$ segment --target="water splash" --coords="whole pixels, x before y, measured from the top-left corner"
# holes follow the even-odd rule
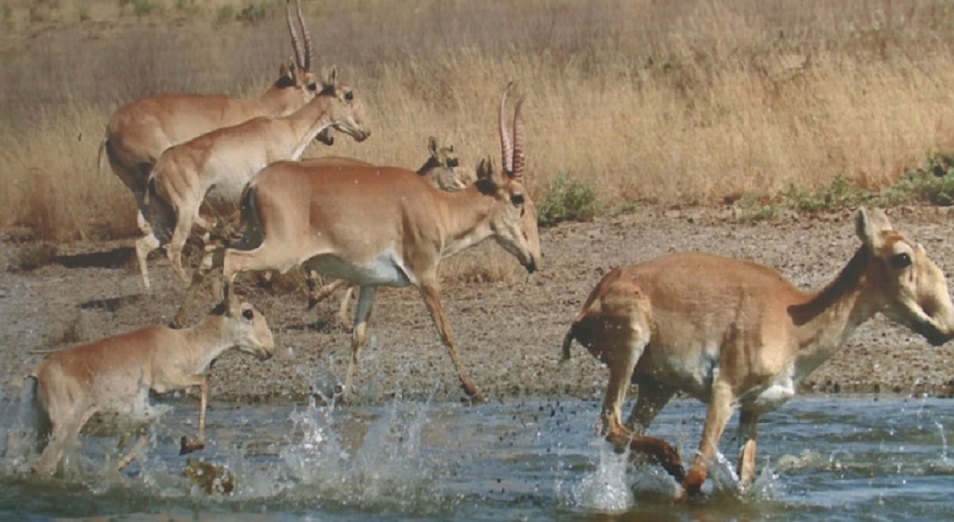
[[[0,473],[7,474],[22,474],[29,471],[29,467],[36,458],[35,443],[37,437],[34,404],[34,391],[30,382],[24,381],[15,397],[7,397],[4,391],[0,389]]]
[[[348,454],[342,448],[334,423],[335,400],[326,401],[324,406],[318,406],[313,396],[303,411],[293,411],[289,418],[301,436],[301,440],[295,444],[286,444],[279,455],[290,471],[291,476],[294,480],[308,484],[317,482],[321,477],[331,475],[340,475],[343,467],[348,458]]]
[[[713,465],[710,466],[709,475],[713,483],[713,494],[729,494],[735,496],[741,496],[743,491],[740,478],[735,468],[722,452],[717,450],[715,453]]]
[[[946,463],[949,461],[948,454],[948,445],[945,430],[943,425],[938,421],[934,421],[935,425],[938,429],[940,436],[942,444],[941,451],[941,460]]]
[[[569,491],[563,491],[563,481],[557,483],[557,495],[565,505],[585,510],[611,514],[621,514],[635,504],[632,490],[627,481],[627,466],[630,456],[628,451],[618,455],[608,443],[600,438],[591,442],[590,447],[595,448],[598,454],[598,462],[595,469],[585,474],[578,483],[569,485]]]
[[[373,505],[402,510],[413,510],[423,505],[441,505],[432,498],[441,494],[432,487],[443,466],[423,452],[422,433],[429,420],[430,401],[423,403],[408,403],[395,399],[378,418],[373,419],[362,438],[353,425],[358,421],[346,415],[337,416],[333,399],[319,406],[313,399],[303,411],[291,413],[290,420],[301,437],[298,442],[285,445],[279,456],[297,485],[295,493],[306,494],[322,501],[350,505]],[[351,438],[359,439],[349,444]]]

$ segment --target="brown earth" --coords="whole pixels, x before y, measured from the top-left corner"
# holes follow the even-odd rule
[[[858,246],[850,211],[816,217],[789,217],[773,222],[748,222],[735,219],[731,210],[697,208],[670,210],[649,207],[632,214],[585,223],[566,224],[542,230],[543,270],[528,277],[497,245],[487,244],[448,261],[442,295],[464,362],[488,399],[506,401],[524,397],[602,397],[607,372],[577,344],[572,362],[559,364],[562,339],[570,322],[597,280],[613,267],[676,251],[705,251],[749,259],[775,268],[803,289],[819,288],[836,275]],[[4,325],[0,334],[0,383],[12,386],[49,350],[171,319],[184,292],[164,257],[152,257],[153,296],[144,295],[131,256],[131,240],[58,245],[54,251],[18,239],[9,231],[0,246],[0,316]],[[337,299],[319,304],[316,314],[306,312],[304,295],[287,282],[263,290],[248,280],[241,290],[269,319],[279,346],[277,356],[266,363],[236,352],[221,357],[210,371],[213,401],[301,400],[316,391],[328,394],[343,376],[350,353],[349,334],[335,323]],[[376,403],[397,395],[419,399],[435,392],[437,401],[463,398],[451,362],[421,301],[414,289],[383,289],[375,302],[371,345],[365,350],[356,379],[358,401]],[[954,391],[954,342],[936,349],[907,329],[879,317],[860,327],[842,350],[802,383],[802,393],[859,393],[951,395]],[[954,242],[950,241],[953,214],[945,208],[896,208],[888,211],[894,225],[922,243],[948,275],[954,266]],[[32,264],[44,265],[29,271],[21,267]]]

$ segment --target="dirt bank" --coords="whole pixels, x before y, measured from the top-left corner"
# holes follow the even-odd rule
[[[542,230],[543,270],[529,277],[492,243],[460,255],[445,269],[444,301],[460,347],[462,360],[471,370],[475,381],[489,399],[506,401],[526,396],[597,398],[602,395],[607,373],[577,345],[572,362],[558,365],[563,334],[591,288],[611,268],[675,251],[706,251],[750,259],[776,268],[801,288],[818,288],[836,275],[857,247],[851,212],[812,218],[790,218],[770,223],[737,222],[728,211],[708,209],[665,210],[649,207],[633,214],[586,223],[563,225]],[[164,257],[152,258],[154,295],[142,295],[138,273],[129,261],[131,241],[59,245],[51,264],[29,271],[13,270],[35,246],[20,243],[8,234],[0,247],[0,263],[8,268],[0,279],[0,315],[4,323],[0,338],[3,383],[15,383],[47,350],[171,319],[183,293]],[[304,295],[285,286],[266,290],[248,284],[242,293],[268,316],[280,348],[276,357],[264,363],[240,354],[224,355],[211,370],[213,401],[301,400],[316,389],[327,394],[343,375],[350,353],[350,335],[335,324],[336,300],[318,305],[317,314],[306,313]],[[373,313],[373,342],[365,352],[356,379],[359,401],[379,402],[399,393],[406,398],[424,397],[436,390],[438,401],[462,398],[452,366],[417,293],[411,289],[385,289],[380,292]],[[861,327],[842,350],[803,383],[802,393],[862,393],[951,395],[954,389],[954,342],[937,349],[903,327],[879,317]],[[950,241],[953,216],[944,209],[899,208],[888,211],[894,225],[922,243],[948,275],[954,267],[954,242]],[[495,272],[497,281],[479,282]]]

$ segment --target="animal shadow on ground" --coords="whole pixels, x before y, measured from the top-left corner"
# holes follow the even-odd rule
[[[125,305],[133,304],[142,300],[145,296],[138,294],[110,298],[89,300],[79,305],[81,309],[89,310],[91,309],[108,311],[113,313]]]
[[[56,255],[52,257],[51,262],[69,268],[100,268],[115,269],[122,268],[128,265],[134,254],[134,249],[131,247],[118,247],[107,251],[67,255]]]

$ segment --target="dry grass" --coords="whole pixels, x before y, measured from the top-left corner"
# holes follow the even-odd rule
[[[509,78],[530,94],[525,108],[533,197],[544,199],[549,182],[560,174],[591,180],[607,207],[631,201],[678,204],[718,204],[749,192],[772,195],[791,184],[806,188],[827,184],[838,175],[869,189],[897,180],[902,171],[918,164],[926,151],[954,147],[954,120],[949,118],[954,80],[954,12],[944,0],[849,1],[699,0],[680,2],[596,0],[447,2],[366,0],[305,5],[320,64],[335,63],[367,102],[376,135],[361,145],[338,140],[333,153],[410,167],[418,166],[428,134],[455,145],[466,169],[484,156],[499,157],[495,123],[497,96]],[[147,16],[135,17],[127,1],[46,1],[45,23],[14,12],[5,23],[13,34],[2,37],[0,115],[0,146],[6,179],[0,191],[0,227],[20,223],[37,227],[42,238],[65,239],[88,234],[120,235],[133,230],[131,199],[113,176],[96,175],[96,147],[108,116],[122,102],[161,91],[189,90],[251,94],[264,89],[289,49],[279,2],[224,2],[202,7],[190,2],[154,1],[157,8]],[[235,13],[252,4],[264,6],[269,16],[258,24],[219,21],[221,6],[234,6]],[[70,20],[81,4],[89,5],[89,21]]]

